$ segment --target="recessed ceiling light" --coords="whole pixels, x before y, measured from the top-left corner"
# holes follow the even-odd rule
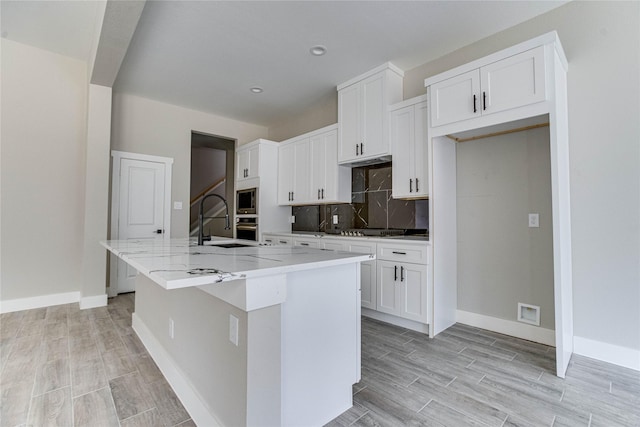
[[[310,50],[310,53],[315,56],[321,56],[325,54],[327,50],[328,49],[324,46],[320,45],[315,45],[317,46],[313,46]]]
[[[263,88],[256,86],[249,88],[249,90],[253,93],[258,94],[263,92]]]

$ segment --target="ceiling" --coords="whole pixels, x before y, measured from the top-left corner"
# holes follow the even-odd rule
[[[114,91],[125,92],[260,125],[271,126],[333,94],[337,85],[387,61],[407,70],[562,5],[565,1],[222,1],[149,1],[145,6],[114,85]],[[82,59],[88,58],[97,7],[94,1],[3,1],[1,13],[2,37]],[[315,45],[326,45],[327,53],[319,58],[310,54],[309,49]],[[254,94],[248,90],[254,86],[263,87],[264,93]]]

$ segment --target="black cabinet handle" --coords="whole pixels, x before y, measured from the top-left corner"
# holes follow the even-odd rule
[[[363,143],[360,143],[360,154],[363,155],[364,153],[363,147]]]
[[[320,189],[318,189],[317,199],[320,199]]]
[[[397,266],[394,266],[394,281],[397,281]]]
[[[360,145],[356,144],[356,155],[359,155],[359,146]]]
[[[404,281],[404,267],[401,266],[401,273],[400,280],[401,282]]]
[[[301,246],[309,246],[309,243],[301,242],[303,243],[300,243]]]
[[[162,229],[158,229],[153,233],[158,234],[163,234],[164,230]]]
[[[419,192],[419,182],[418,178],[415,179],[416,187],[416,192]]]
[[[321,198],[323,199],[325,198],[324,193],[324,188],[322,188],[321,191]]]
[[[413,179],[410,179],[410,192],[413,192]]]
[[[487,92],[483,91],[483,110],[486,110],[486,93]]]
[[[406,252],[396,251],[392,251],[393,254],[404,255],[406,255]]]
[[[473,98],[473,112],[476,113],[477,111],[476,103],[477,97],[474,93]]]
[[[291,195],[292,195],[291,198],[292,196],[291,200],[294,201],[295,197],[294,198],[294,193],[292,190]]]
[[[284,244],[289,243],[287,241],[281,240],[280,239],[279,243]]]

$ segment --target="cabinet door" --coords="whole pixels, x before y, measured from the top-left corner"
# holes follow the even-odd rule
[[[249,162],[250,150],[246,149],[236,151],[236,182],[241,181],[247,179],[247,170],[249,166]]]
[[[310,187],[311,183],[310,174],[310,142],[309,138],[305,138],[294,143],[294,165],[293,188],[293,198],[292,203],[296,204],[307,203],[312,200],[310,196]]]
[[[415,172],[415,191],[414,195],[420,197],[426,197],[429,195],[428,168],[429,163],[427,157],[428,157],[427,140],[427,103],[423,102],[415,105],[414,123],[415,133],[413,148],[413,157],[415,164],[414,168]]]
[[[546,100],[544,61],[544,47],[542,46],[488,65],[480,69],[483,104],[483,114],[489,114]]]
[[[411,105],[398,110],[392,111],[390,115],[390,136],[393,149],[392,164],[392,196],[395,198],[409,197],[414,195],[415,187],[415,165],[414,152],[415,130],[415,107]]]
[[[430,103],[431,111],[431,125],[434,127],[472,118],[481,114],[482,101],[479,97],[480,93],[480,75],[479,70],[474,70],[431,85],[431,99]]]
[[[360,84],[354,84],[339,91],[338,96],[338,124],[339,128],[338,139],[338,161],[349,161],[357,158],[356,147],[358,144],[358,154],[361,141],[361,117]]]
[[[327,150],[325,138],[325,134],[321,134],[310,138],[311,150],[311,158],[310,162],[311,174],[311,192],[310,196],[312,200],[321,201],[324,197],[326,191],[327,173],[328,160],[327,157]]]
[[[295,167],[295,144],[288,144],[279,147],[278,154],[278,205],[289,205],[292,203],[291,198],[291,193],[293,190],[293,179]]]
[[[247,178],[254,178],[259,176],[259,146],[255,146],[248,150],[248,158],[246,161],[247,167],[246,165],[247,171]]]
[[[384,134],[387,117],[387,105],[385,101],[385,75],[382,73],[373,76],[365,80],[361,83],[362,87],[362,93],[361,97],[362,107],[362,130],[361,141],[363,144],[359,155],[364,158],[373,157],[383,154],[389,154],[388,140]]]
[[[429,323],[428,314],[427,275],[427,265],[409,264],[399,264],[400,272],[400,285],[402,292],[401,309],[400,316],[404,318],[424,323]]]
[[[361,306],[367,308],[375,310],[377,309],[377,297],[376,266],[376,260],[361,262]],[[353,241],[347,240],[346,247],[349,252],[368,254],[376,254],[376,244],[372,243]]]
[[[360,262],[361,270],[361,306],[367,308],[375,310],[377,309],[377,302],[376,265],[376,261]]]
[[[402,299],[400,281],[400,267],[397,263],[381,260],[377,260],[377,311],[395,315],[400,315],[402,312]]]

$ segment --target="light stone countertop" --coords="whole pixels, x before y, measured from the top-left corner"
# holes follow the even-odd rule
[[[220,238],[207,243],[203,246],[197,246],[194,240],[185,238],[162,240],[116,240],[99,242],[108,250],[164,288],[175,289],[243,279],[250,279],[344,264],[373,260],[375,255],[307,248],[276,246],[263,246],[251,241]],[[244,243],[252,246],[235,248],[224,248],[216,245],[225,243]]]

